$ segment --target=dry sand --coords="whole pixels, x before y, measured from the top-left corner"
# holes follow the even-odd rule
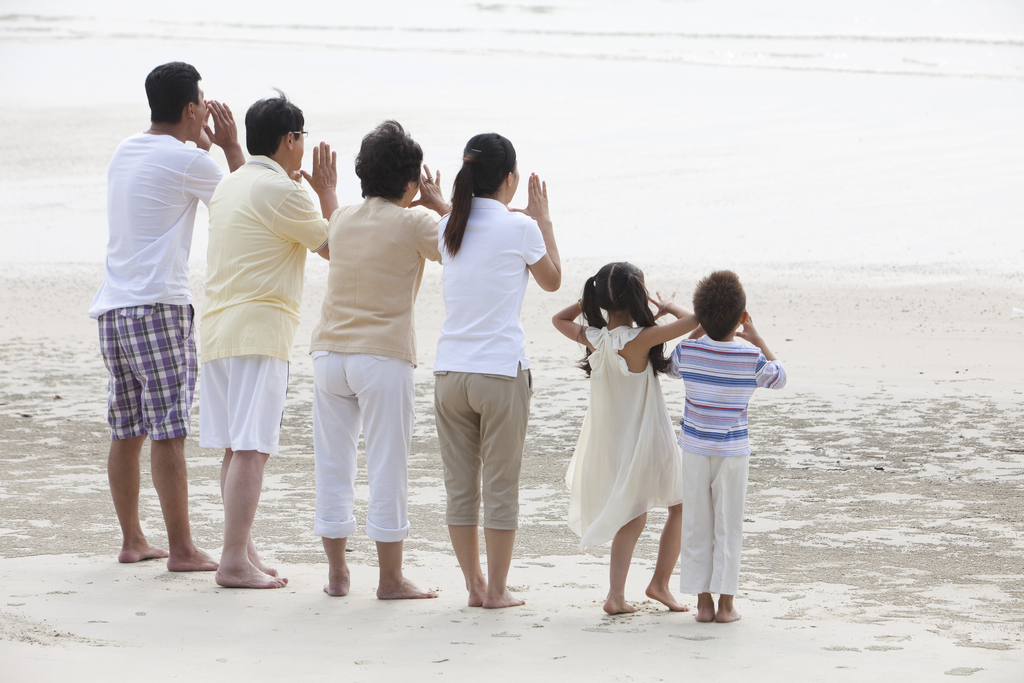
[[[208,575],[171,574],[158,561],[129,566],[114,561],[120,538],[105,478],[104,369],[95,346],[95,325],[81,315],[102,273],[95,266],[11,266],[1,278],[7,300],[0,326],[0,651],[7,680],[100,679],[116,666],[155,667],[157,680],[340,675],[354,681],[456,677],[660,680],[725,670],[760,680],[938,680],[944,673],[989,681],[1017,681],[1024,668],[1024,570],[1024,369],[1018,355],[1024,336],[1024,320],[1009,317],[1024,296],[1024,279],[958,267],[846,269],[829,266],[746,267],[742,272],[759,328],[791,374],[784,391],[756,393],[751,409],[752,461],[738,607],[746,618],[735,625],[702,625],[644,599],[663,515],[654,514],[639,545],[627,593],[641,608],[635,616],[607,617],[600,611],[607,583],[607,549],[582,554],[565,523],[567,497],[562,480],[584,411],[587,383],[571,365],[579,350],[556,335],[548,321],[598,263],[568,262],[564,292],[550,296],[531,285],[524,314],[537,385],[524,464],[522,522],[510,582],[528,602],[523,608],[491,612],[468,608],[443,524],[443,485],[431,412],[431,349],[442,314],[438,269],[429,267],[417,312],[423,356],[417,384],[417,419],[410,473],[412,534],[406,545],[409,576],[441,592],[438,600],[401,604],[376,601],[373,545],[360,531],[351,540],[354,586],[351,596],[332,600],[320,592],[327,566],[311,525],[314,493],[310,423],[311,371],[304,349],[325,282],[325,265],[311,261],[279,457],[271,458],[254,534],[260,547],[291,582],[282,591],[252,592],[219,589]],[[187,442],[192,519],[196,540],[215,551],[223,523],[218,489],[219,453],[199,449],[194,437]],[[644,264],[649,282],[686,300],[704,265]],[[141,499],[144,524],[155,543],[164,540],[158,501],[147,481]],[[681,382],[663,381],[672,414],[681,414]],[[365,479],[357,485],[365,506]]]

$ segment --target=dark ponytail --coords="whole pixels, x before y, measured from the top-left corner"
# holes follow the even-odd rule
[[[608,324],[602,312],[627,310],[637,327],[650,327],[657,324],[648,302],[648,294],[645,285],[642,271],[627,262],[609,263],[601,268],[596,275],[588,279],[585,285],[581,302],[582,313],[586,324],[591,327],[604,328]],[[664,345],[660,344],[650,348],[648,357],[655,374],[667,372],[669,361],[664,355]],[[591,372],[589,357],[592,351],[587,347],[585,355],[578,365],[589,377]]]
[[[452,207],[444,233],[444,248],[452,258],[457,254],[461,247],[472,205],[472,197],[477,196],[489,196],[494,194],[505,180],[516,168],[516,152],[510,141],[494,132],[475,136],[468,142],[464,151],[463,164],[455,178],[451,201]]]

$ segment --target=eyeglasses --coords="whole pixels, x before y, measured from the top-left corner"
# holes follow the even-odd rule
[[[309,132],[305,130],[300,130],[302,131],[293,131],[292,134],[297,141],[300,137],[308,137],[309,133]]]

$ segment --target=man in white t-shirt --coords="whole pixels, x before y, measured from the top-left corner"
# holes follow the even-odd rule
[[[124,540],[118,559],[124,563],[165,557],[170,571],[213,571],[219,563],[193,543],[189,522],[184,438],[190,433],[190,413],[198,368],[194,335],[194,314],[188,282],[188,260],[198,201],[208,203],[223,174],[208,152],[214,143],[223,149],[231,172],[245,163],[230,108],[215,101],[204,101],[198,71],[189,64],[174,62],[156,67],[147,77],[145,85],[151,111],[151,128],[120,143],[108,168],[108,240],[104,279],[88,313],[98,320],[101,350],[110,375],[108,387],[108,421],[112,439],[108,461],[108,480]],[[147,435],[151,441],[151,468],[168,535],[169,552],[149,544],[139,522],[140,454]]]

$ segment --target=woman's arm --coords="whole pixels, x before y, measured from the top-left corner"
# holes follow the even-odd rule
[[[512,209],[523,213],[536,221],[541,231],[546,250],[545,256],[535,263],[528,266],[539,286],[544,290],[550,292],[556,291],[560,288],[561,280],[561,263],[549,213],[546,185],[535,173],[530,175],[528,187],[528,204],[525,210]]]
[[[581,313],[580,302],[578,301],[555,314],[551,320],[556,329],[566,337],[572,340],[583,344],[593,351],[594,348],[586,337],[586,327],[575,322]]]

